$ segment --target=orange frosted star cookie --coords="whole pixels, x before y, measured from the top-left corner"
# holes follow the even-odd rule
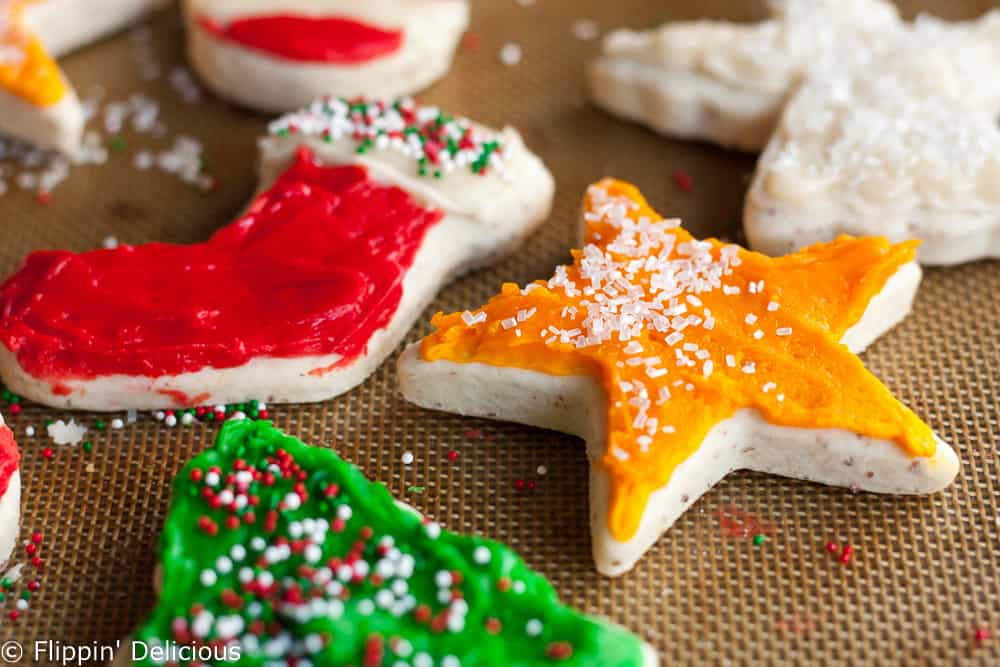
[[[920,277],[914,242],[893,245],[883,238],[842,238],[775,259],[714,240],[696,241],[676,220],[666,220],[650,209],[635,187],[609,179],[589,188],[584,205],[585,247],[573,253],[574,264],[558,267],[553,278],[520,288],[510,283],[482,309],[433,317],[434,333],[407,349],[399,362],[401,390],[409,400],[426,407],[556,429],[585,438],[592,466],[591,489],[593,549],[598,569],[609,576],[624,573],[697,498],[733,469],[751,469],[876,492],[907,494],[937,492],[953,480],[959,465],[955,452],[866,369],[856,354],[908,314]]]
[[[0,132],[40,147],[72,154],[79,148],[85,120],[83,110],[72,87],[61,72],[54,58],[117,29],[153,9],[164,5],[166,0],[95,0],[87,3],[82,0],[0,0]]]

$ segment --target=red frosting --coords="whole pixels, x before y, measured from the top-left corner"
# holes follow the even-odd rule
[[[283,14],[284,15],[257,16],[238,19],[224,26],[204,16],[199,18],[199,25],[218,37],[289,60],[315,62],[354,64],[374,60],[396,52],[402,46],[403,32],[399,30],[386,30],[350,19],[339,17],[318,18]]]
[[[0,495],[6,492],[11,478],[19,466],[19,452],[13,434],[10,429],[5,426],[0,426]]]
[[[20,270],[0,286],[0,338],[30,375],[50,381],[115,374],[151,376],[174,375],[207,367],[224,368],[242,365],[252,358],[339,354],[349,361],[364,353],[372,334],[388,324],[401,300],[403,280],[428,229],[443,217],[440,211],[424,208],[402,189],[373,182],[361,166],[317,166],[308,150],[301,149],[296,161],[267,192],[257,198],[243,217],[214,234],[207,242],[185,246],[157,243],[75,254],[67,251],[42,251],[29,255]]]

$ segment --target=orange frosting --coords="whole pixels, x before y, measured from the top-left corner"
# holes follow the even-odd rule
[[[599,380],[608,394],[607,442],[604,456],[593,463],[610,475],[611,491],[608,525],[613,537],[624,542],[634,535],[651,492],[665,485],[678,465],[696,451],[712,427],[742,408],[754,408],[771,424],[815,429],[836,428],[895,442],[911,456],[932,456],[936,445],[931,429],[889,392],[839,340],[860,319],[870,301],[901,266],[913,260],[918,241],[892,245],[885,238],[840,238],[778,259],[712,240],[696,241],[674,221],[663,221],[630,184],[605,180],[590,189],[585,201],[586,248],[573,252],[574,264],[559,268],[551,281],[540,281],[524,290],[510,283],[480,311],[434,316],[435,332],[422,340],[421,355],[427,361],[478,362],[557,375],[589,375]]]
[[[56,63],[46,52],[39,39],[24,32],[20,24],[23,2],[10,2],[6,9],[0,8],[0,61],[0,87],[36,106],[50,106],[59,102],[66,94],[66,85]]]

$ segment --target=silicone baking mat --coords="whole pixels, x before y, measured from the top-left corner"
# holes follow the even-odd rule
[[[688,511],[628,575],[603,579],[592,568],[587,521],[587,464],[581,443],[559,434],[419,410],[398,397],[393,363],[385,363],[367,382],[337,399],[316,405],[270,406],[275,424],[310,443],[332,446],[400,497],[455,530],[481,533],[511,544],[554,582],[565,601],[628,626],[658,647],[666,664],[1000,664],[1000,485],[998,460],[1000,372],[1000,263],[993,261],[927,272],[913,315],[871,348],[864,358],[869,367],[957,449],[964,465],[957,483],[934,497],[903,498],[869,495],[750,473],[732,474]],[[475,0],[473,25],[450,75],[423,98],[489,123],[517,125],[558,178],[558,195],[552,219],[513,257],[445,288],[408,339],[425,332],[430,313],[481,304],[506,280],[525,282],[545,276],[568,256],[580,200],[587,183],[611,175],[636,182],[661,212],[683,217],[693,232],[738,238],[742,199],[754,158],[699,143],[669,140],[597,112],[584,100],[583,64],[599,47],[592,30],[703,16],[750,21],[763,15],[758,3],[715,1]],[[29,250],[56,247],[88,250],[112,235],[125,242],[202,240],[235,215],[254,189],[255,140],[267,119],[230,106],[194,89],[184,69],[177,13],[167,12],[143,27],[81,51],[62,62],[84,97],[100,97],[105,108],[138,92],[157,102],[164,131],[136,132],[130,119],[122,130],[96,119],[109,157],[105,165],[76,167],[46,202],[18,188],[8,172],[9,192],[0,198],[0,270],[7,274]],[[27,404],[19,414],[3,409],[22,446],[24,487],[22,538],[42,532],[40,588],[15,623],[2,616],[0,639],[106,644],[127,634],[153,604],[151,584],[156,542],[169,499],[169,482],[185,460],[211,443],[217,429],[208,425],[169,428],[146,413],[121,429],[96,430],[96,422],[126,415],[79,414],[94,448],[55,446],[44,433],[44,421],[70,415]],[[214,188],[204,192],[159,169],[145,169],[148,149],[169,149],[180,134],[202,142],[205,172],[216,177]],[[917,0],[901,3],[908,17],[925,10],[953,19],[972,17],[996,5],[988,0]],[[828,540],[854,545],[854,559],[846,566],[824,549]],[[192,160],[183,144],[165,164]],[[690,193],[677,186],[676,172],[690,175]],[[416,457],[410,466],[400,462],[406,450]],[[15,608],[10,593],[3,611]]]

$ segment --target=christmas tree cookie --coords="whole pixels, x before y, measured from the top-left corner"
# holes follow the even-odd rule
[[[157,243],[78,253],[55,251],[34,252],[0,288],[0,372],[6,385],[19,394],[48,405],[93,410],[154,409],[263,400],[269,403],[326,400],[362,382],[391,352],[439,289],[456,275],[487,264],[514,248],[547,217],[554,191],[552,176],[512,128],[496,131],[409,100],[395,102],[328,99],[275,121],[261,143],[263,192],[252,201],[245,214],[204,242],[185,246]]]
[[[201,78],[219,95],[245,106],[265,111],[288,111],[305,105],[324,94],[353,98],[361,95],[395,97],[421,91],[446,73],[468,22],[469,12],[467,0],[293,0],[185,0],[189,59]]]
[[[42,148],[53,149],[72,154],[79,148],[85,119],[82,107],[72,87],[53,59],[120,28],[152,10],[165,5],[167,0],[95,0],[89,3],[78,0],[1,0],[0,5],[0,132]]]
[[[214,447],[189,462],[174,481],[173,495],[160,546],[159,598],[156,607],[119,652],[119,664],[153,665],[173,661],[183,665],[194,656],[205,664],[277,665],[458,667],[462,665],[590,665],[606,667],[657,664],[657,657],[647,645],[618,626],[580,614],[560,604],[552,587],[506,546],[482,538],[453,534],[394,500],[382,484],[373,483],[329,449],[308,446],[265,423],[246,420],[225,423]]]
[[[462,414],[516,421],[575,434],[586,441],[592,468],[590,492],[594,557],[599,571],[613,576],[627,571],[691,504],[729,472],[745,468],[868,491],[903,494],[932,493],[950,484],[960,466],[955,452],[866,369],[856,354],[908,313],[921,275],[914,259],[917,242],[893,245],[883,238],[842,238],[776,260],[716,240],[697,241],[674,220],[666,220],[651,210],[635,188],[615,180],[592,185],[584,202],[585,246],[574,253],[574,264],[557,268],[553,278],[524,287],[508,284],[483,308],[433,317],[434,332],[405,351],[398,365],[403,396],[420,405]]]

